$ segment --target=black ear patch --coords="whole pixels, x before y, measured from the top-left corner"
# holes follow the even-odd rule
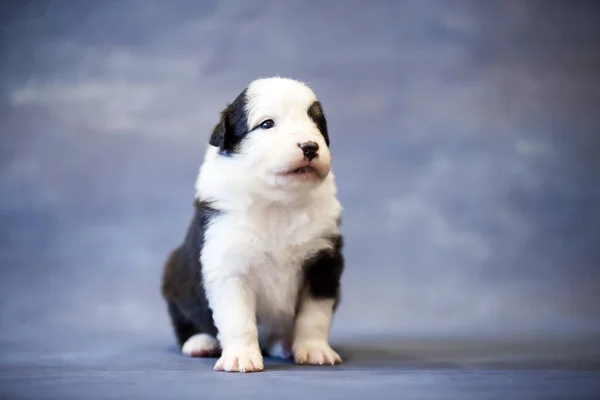
[[[330,143],[328,132],[326,117],[325,117],[320,101],[315,101],[309,108],[307,112],[308,115],[311,119],[317,126],[319,130],[323,136],[328,147]]]
[[[237,98],[222,111],[219,123],[214,128],[209,141],[209,145],[219,147],[221,154],[228,155],[238,152],[238,145],[248,133],[247,123],[246,106],[247,102],[245,89]]]

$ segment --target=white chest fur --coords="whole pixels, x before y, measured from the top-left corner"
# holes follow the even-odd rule
[[[205,233],[205,245],[202,255],[203,273],[205,282],[224,279],[241,279],[250,291],[256,306],[256,316],[260,326],[270,332],[283,334],[293,321],[297,298],[302,280],[302,266],[311,255],[331,245],[326,236],[337,231],[335,219],[321,214],[325,211],[316,207],[297,209],[283,207],[258,207],[247,212],[227,212],[215,218]]]

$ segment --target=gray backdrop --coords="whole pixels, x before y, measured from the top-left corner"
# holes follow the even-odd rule
[[[181,241],[192,212],[193,183],[210,133],[221,109],[255,77],[280,75],[306,80],[320,96],[329,119],[334,162],[344,214],[347,266],[343,281],[344,299],[335,321],[333,335],[466,335],[586,333],[600,332],[600,184],[600,54],[599,3],[591,1],[183,1],[3,1],[1,5],[0,154],[0,336],[5,340],[34,332],[65,334],[88,330],[156,337],[164,345],[174,342],[158,288],[162,264],[168,252]]]

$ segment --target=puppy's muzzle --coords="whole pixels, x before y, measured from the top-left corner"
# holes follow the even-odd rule
[[[319,146],[316,142],[312,141],[306,141],[308,142],[303,142],[298,144],[303,153],[305,158],[306,158],[310,161],[317,157],[318,155]]]

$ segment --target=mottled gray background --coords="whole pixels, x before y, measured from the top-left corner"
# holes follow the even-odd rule
[[[334,332],[421,334],[522,331],[597,331],[600,327],[600,112],[600,7],[595,1],[301,1],[187,1],[68,1],[2,2],[0,225],[0,327],[3,335],[26,326],[68,326],[141,331],[169,331],[158,288],[161,265],[168,251],[180,241],[192,212],[193,182],[217,114],[253,78],[278,74],[308,81],[321,98],[330,121],[335,170],[345,211],[343,230],[347,238],[347,269],[344,279],[344,302],[336,320]]]
[[[414,1],[135,1],[0,1],[0,397],[8,399],[198,398],[214,392],[237,398],[378,397],[431,398],[592,398],[600,391],[598,374],[547,372],[558,369],[600,369],[600,2],[579,0]],[[181,241],[192,212],[193,183],[217,115],[253,78],[280,75],[308,81],[323,101],[329,120],[340,197],[344,206],[347,266],[343,280],[344,299],[334,322],[333,339],[347,362],[341,367],[317,371],[267,361],[267,372],[246,377],[212,373],[213,360],[194,360],[178,355],[159,290],[162,263],[169,251]],[[504,369],[502,373],[486,373],[481,368]]]
[[[280,75],[306,80],[320,96],[329,119],[340,197],[344,206],[347,266],[343,281],[345,297],[335,321],[333,336],[381,335],[408,336],[593,334],[600,332],[600,4],[595,1],[261,1],[1,1],[0,152],[0,338],[14,351],[14,340],[36,334],[74,338],[87,331],[153,338],[164,347],[174,342],[158,288],[163,261],[182,238],[192,212],[193,183],[218,112],[253,78]]]

